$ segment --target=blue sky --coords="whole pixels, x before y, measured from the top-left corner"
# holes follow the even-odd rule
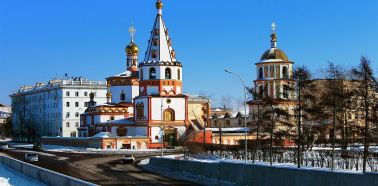
[[[341,64],[347,67],[357,65],[361,54],[371,58],[373,68],[377,70],[378,54],[378,16],[377,12],[378,1],[374,0],[357,1],[353,0],[320,0],[314,1],[292,0],[244,0],[232,1],[226,0],[210,1],[199,0],[183,1],[164,0],[163,16],[173,41],[173,46],[176,51],[177,59],[183,63],[184,92],[194,93],[206,93],[218,98],[223,96],[242,97],[242,89],[239,80],[223,71],[227,67],[240,74],[250,86],[255,78],[255,70],[254,63],[258,61],[262,53],[270,47],[269,38],[272,20],[277,23],[278,47],[285,51],[289,58],[295,62],[295,66],[305,65],[316,73],[330,61]],[[0,103],[10,104],[9,93],[23,85],[32,85],[38,82],[44,82],[56,76],[60,77],[67,73],[71,76],[83,76],[91,79],[102,80],[106,77],[123,71],[125,64],[124,48],[129,42],[130,38],[127,30],[132,22],[136,28],[136,42],[140,49],[140,59],[144,58],[144,53],[156,13],[155,0],[64,0],[59,1],[43,0],[0,0]]]

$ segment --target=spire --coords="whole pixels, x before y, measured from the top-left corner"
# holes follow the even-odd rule
[[[162,11],[163,3],[159,0],[156,3],[156,7],[158,12],[155,21],[151,34],[146,53],[145,54],[144,62],[176,62],[175,56],[175,52],[172,47],[172,42],[170,37],[169,36],[168,31],[162,18]]]
[[[277,38],[275,30],[276,30],[276,24],[273,22],[271,26],[272,27],[271,42],[271,48],[276,48],[277,46],[276,41],[277,43]]]

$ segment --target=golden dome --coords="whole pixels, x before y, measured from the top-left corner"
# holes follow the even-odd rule
[[[125,50],[127,54],[137,54],[139,50],[138,46],[133,42],[131,42],[126,48]]]
[[[260,60],[262,61],[265,60],[271,60],[276,59],[285,61],[289,61],[289,60],[286,54],[281,50],[277,48],[272,48],[263,53],[263,55],[262,55]]]
[[[109,92],[107,92],[106,95],[107,98],[111,98],[112,96],[113,95]]]
[[[156,8],[158,9],[162,9],[163,7],[163,2],[162,4],[161,0],[158,0],[156,3]]]

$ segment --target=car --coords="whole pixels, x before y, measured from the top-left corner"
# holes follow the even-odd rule
[[[3,151],[8,150],[8,148],[9,148],[7,143],[3,142],[1,142],[0,145],[0,150]]]
[[[33,145],[33,150],[40,151],[44,150],[43,149],[42,144],[39,142],[35,142]]]
[[[122,159],[122,163],[130,163],[134,164],[135,163],[135,159],[133,155],[127,154],[125,155],[124,155]]]
[[[38,162],[39,161],[38,154],[32,153],[26,153],[25,156],[25,161],[28,162]]]

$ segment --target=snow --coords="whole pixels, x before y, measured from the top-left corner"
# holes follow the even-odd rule
[[[37,186],[46,185],[36,180],[34,180],[24,175],[9,168],[5,166],[0,164],[0,185],[3,186],[25,186],[23,185],[32,186]]]
[[[91,137],[92,138],[108,138],[112,136],[110,132],[101,132]]]

